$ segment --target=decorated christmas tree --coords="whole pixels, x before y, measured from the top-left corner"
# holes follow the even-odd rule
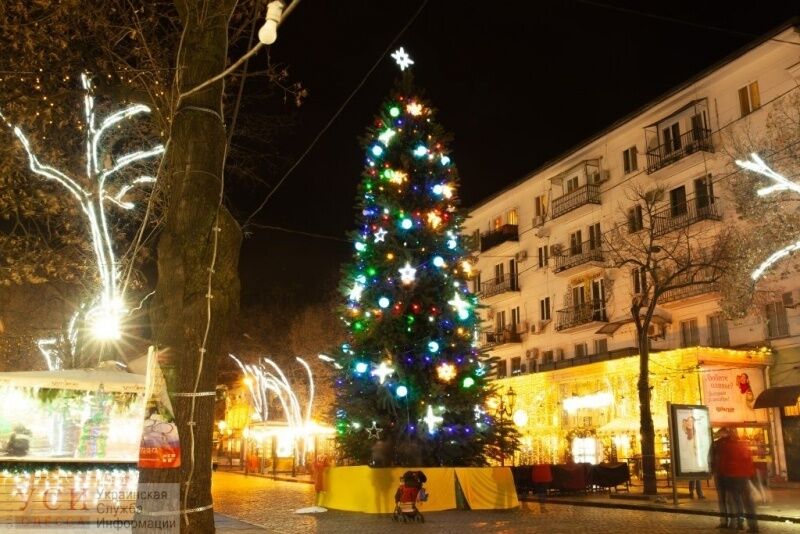
[[[407,71],[368,129],[363,142],[367,157],[357,199],[357,229],[353,234],[355,259],[343,269],[342,291],[346,299],[341,311],[350,333],[338,361],[336,421],[339,450],[350,460],[377,466],[484,465],[490,445],[504,442],[491,414],[485,411],[486,400],[493,392],[487,381],[489,366],[477,347],[476,297],[468,291],[468,247],[460,234],[464,214],[458,209],[458,174],[448,149],[449,136],[435,120],[435,111],[416,90]],[[410,62],[401,50],[393,56],[401,64]]]

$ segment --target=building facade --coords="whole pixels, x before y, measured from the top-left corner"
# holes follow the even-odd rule
[[[522,461],[534,462],[622,460],[635,461],[638,448],[638,341],[630,314],[631,299],[636,298],[641,280],[634,271],[610,267],[603,237],[611,229],[625,224],[634,233],[642,218],[631,197],[633,191],[664,187],[664,201],[651,218],[660,236],[696,227],[712,234],[737,219],[725,178],[735,171],[725,143],[739,132],[763,132],[770,108],[800,91],[800,34],[790,24],[704,72],[471,209],[464,231],[476,237],[478,249],[471,282],[482,303],[483,330],[479,343],[497,358],[496,377],[502,389],[515,391],[515,419],[523,435]],[[770,385],[800,385],[800,372],[791,364],[800,360],[800,279],[781,284],[782,296],[741,320],[729,321],[721,314],[719,294],[713,285],[691,286],[662,294],[648,335],[654,354],[651,366],[652,405],[658,434],[657,449],[666,457],[666,402],[710,405],[713,426],[732,425],[750,440],[767,473],[800,481],[800,450],[784,447],[785,431],[798,443],[798,407],[753,409],[753,398]]]

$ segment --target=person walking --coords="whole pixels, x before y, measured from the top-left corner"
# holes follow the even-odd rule
[[[734,510],[729,510],[727,514],[727,528],[734,528],[733,518],[736,518],[736,528],[744,531],[744,524],[743,517],[747,519],[748,532],[753,533],[758,532],[755,505],[750,492],[748,483],[751,478],[755,476],[755,468],[752,455],[746,443],[739,439],[734,430],[728,430],[727,436],[718,440],[716,460],[719,475],[724,478],[725,493],[729,493],[732,497]],[[720,506],[722,509],[722,497]],[[731,512],[736,512],[734,516]]]
[[[728,506],[729,486],[727,478],[722,474],[720,466],[721,456],[721,450],[725,441],[729,438],[729,430],[723,426],[715,435],[711,450],[711,467],[714,477],[714,482],[718,497],[718,505],[720,513],[720,523],[717,528],[728,528],[732,521],[728,514]]]

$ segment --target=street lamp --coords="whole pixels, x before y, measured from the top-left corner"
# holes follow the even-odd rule
[[[501,434],[500,452],[501,466],[504,466],[504,462],[505,454],[502,448],[504,444],[505,432],[504,421],[506,417],[510,417],[514,412],[517,394],[513,389],[513,387],[510,387],[505,394],[501,394],[496,405],[496,413],[499,418]]]

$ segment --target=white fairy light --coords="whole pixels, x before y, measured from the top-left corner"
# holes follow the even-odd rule
[[[433,411],[433,407],[429,404],[427,408],[427,413],[423,420],[428,427],[428,434],[433,435],[436,431],[436,426],[442,422],[443,422],[443,417],[434,415]]]
[[[91,332],[101,340],[119,339],[121,335],[120,321],[125,309],[123,296],[118,284],[118,267],[106,213],[106,200],[126,210],[134,209],[134,204],[123,197],[135,186],[154,182],[156,178],[149,176],[140,176],[131,181],[116,186],[116,192],[110,191],[108,187],[112,176],[135,162],[156,156],[165,152],[162,144],[149,149],[133,152],[119,157],[110,168],[104,168],[100,160],[100,150],[104,135],[109,129],[122,121],[143,113],[150,113],[150,107],[140,104],[135,104],[112,114],[103,119],[98,127],[91,81],[87,74],[82,74],[81,79],[84,92],[84,114],[86,123],[85,188],[80,181],[55,168],[41,163],[33,151],[29,140],[19,127],[11,125],[1,113],[0,117],[11,127],[26,152],[30,169],[33,173],[60,184],[77,200],[89,223],[91,240],[101,284],[101,291],[87,313]]]
[[[311,418],[315,389],[312,371],[309,365],[300,357],[295,358],[306,370],[308,377],[308,395],[304,415],[297,394],[289,381],[279,366],[269,358],[262,358],[258,364],[245,364],[233,355],[229,355],[239,366],[245,375],[245,384],[251,396],[256,414],[261,422],[269,421],[269,394],[272,393],[278,399],[285,415],[290,434],[298,445],[295,452],[297,460],[301,466],[305,463],[306,437],[314,428]]]
[[[356,282],[351,289],[349,295],[349,300],[356,302],[360,301],[363,291],[365,288],[363,284]]]
[[[463,300],[459,294],[455,292],[453,299],[447,302],[456,310],[458,315],[462,320],[466,319],[469,315],[469,309],[470,305],[468,301]]]
[[[384,229],[379,227],[378,231],[373,234],[374,236],[374,241],[377,242],[384,242],[385,240],[385,236],[386,236],[388,232]]]
[[[395,61],[402,71],[403,71],[411,65],[415,63],[405,51],[403,47],[399,47],[391,56]]]
[[[416,269],[414,268],[407,262],[404,267],[398,270],[401,276],[401,280],[403,284],[409,284],[413,282],[415,278]]]
[[[382,361],[379,366],[372,370],[370,374],[372,376],[377,376],[381,385],[385,382],[387,376],[392,376],[396,370],[388,365],[386,361]]]
[[[768,178],[775,182],[773,185],[756,190],[759,196],[765,196],[776,192],[789,191],[800,194],[800,185],[787,179],[787,178],[771,169],[757,154],[751,153],[751,160],[736,160],[736,164],[740,167]],[[780,249],[772,254],[757,267],[751,274],[751,278],[756,281],[774,264],[794,252],[800,250],[800,240]]]

